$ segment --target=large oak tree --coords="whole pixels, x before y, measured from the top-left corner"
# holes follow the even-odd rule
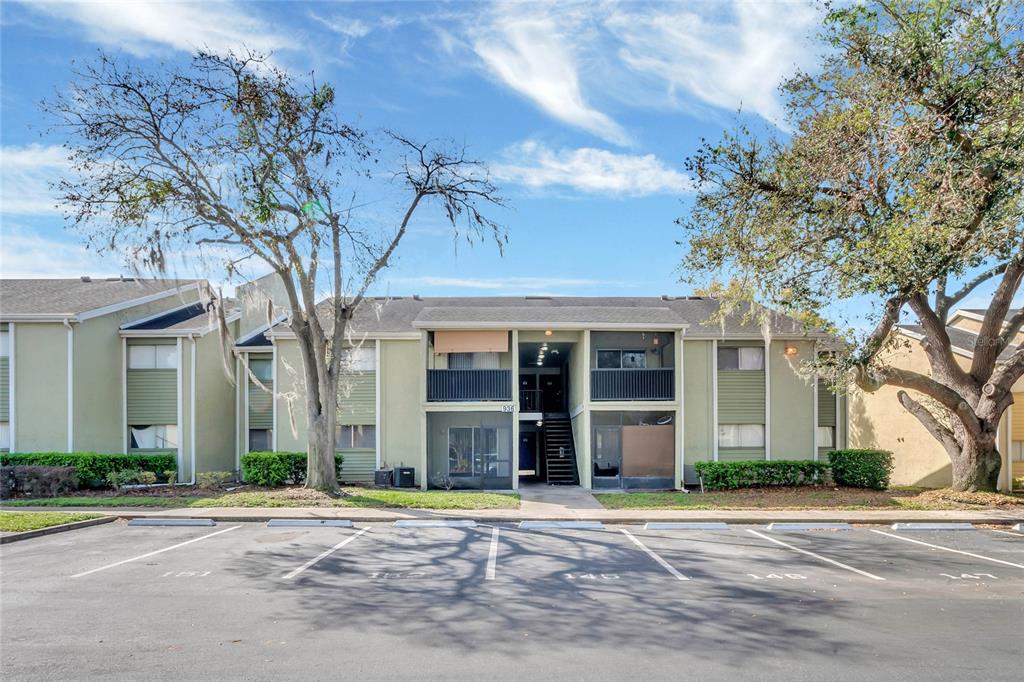
[[[878,0],[826,7],[820,69],[797,74],[782,85],[791,133],[754,135],[742,124],[715,143],[705,143],[687,163],[700,185],[691,214],[680,220],[690,236],[684,267],[699,276],[731,281],[732,296],[761,302],[810,319],[828,318],[835,302],[867,298],[876,304],[866,332],[856,335],[829,367],[870,392],[885,384],[900,387],[899,400],[945,448],[952,462],[953,486],[959,490],[994,490],[1000,473],[997,427],[1012,399],[1012,386],[1024,373],[1024,347],[1016,348],[1015,338],[1024,323],[1024,312],[1011,309],[1024,272],[1024,58],[1021,3],[993,0]],[[970,295],[994,287],[969,367],[956,362],[946,328],[950,310]],[[923,346],[932,371],[920,374],[888,363],[886,350],[898,342],[894,329],[904,313],[915,316],[924,330]]]
[[[471,236],[493,236],[502,244],[503,231],[480,211],[480,206],[500,203],[484,168],[456,148],[418,143],[396,134],[384,135],[384,144],[397,152],[384,156],[366,132],[341,120],[334,90],[310,77],[298,77],[275,67],[260,55],[219,55],[203,52],[183,67],[146,68],[103,55],[79,68],[70,89],[43,105],[58,120],[53,132],[63,136],[74,170],[60,183],[61,196],[73,222],[96,247],[128,252],[140,266],[164,273],[170,252],[189,249],[207,254],[202,263],[213,263],[208,278],[232,276],[243,262],[260,260],[281,278],[287,300],[273,302],[283,308],[301,354],[308,441],[307,486],[327,490],[337,489],[334,456],[339,387],[345,372],[343,348],[353,344],[350,325],[380,271],[388,267],[416,212],[431,201],[439,204],[452,227]],[[400,206],[391,222],[359,213],[357,194],[377,166],[385,166]]]

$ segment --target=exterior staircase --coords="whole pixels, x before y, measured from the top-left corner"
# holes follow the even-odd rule
[[[570,420],[567,415],[551,415],[545,414],[543,421],[545,468],[547,484],[560,485],[574,485],[578,483],[578,474],[577,470],[573,434]]]

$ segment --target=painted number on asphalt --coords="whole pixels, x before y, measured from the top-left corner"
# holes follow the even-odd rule
[[[168,571],[160,576],[164,578],[178,578],[201,577],[205,577],[210,575],[211,571]]]
[[[582,574],[566,573],[564,577],[568,580],[619,580],[620,576],[617,574],[606,574],[602,573],[598,574],[588,573]]]
[[[940,573],[941,576],[954,580],[979,580],[983,578],[988,578],[994,580],[998,580],[998,577],[991,574],[983,573],[973,574],[963,573],[958,576],[945,573]]]
[[[805,575],[792,573],[780,574],[768,574],[763,576],[750,573],[747,575],[756,580],[806,580],[807,578]]]

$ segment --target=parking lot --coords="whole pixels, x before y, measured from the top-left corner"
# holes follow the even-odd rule
[[[598,679],[699,677],[703,679],[1021,679],[1024,648],[1024,534],[1005,529],[895,531],[887,527],[789,531],[743,525],[718,530],[650,529],[643,526],[531,529],[499,524],[470,527],[397,527],[387,524],[358,524],[354,527],[269,527],[261,523],[221,523],[213,527],[135,527],[120,522],[6,545],[2,557],[2,662],[4,679]]]

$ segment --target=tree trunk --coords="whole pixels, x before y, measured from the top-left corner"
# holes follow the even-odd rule
[[[335,463],[334,419],[324,414],[308,419],[308,425],[307,474],[306,487],[329,492],[336,492],[338,487]]]
[[[980,491],[993,492],[997,489],[999,474],[1001,466],[1001,457],[996,445],[994,437],[989,439],[976,439],[967,435],[959,455],[952,460],[952,489],[958,491]]]

